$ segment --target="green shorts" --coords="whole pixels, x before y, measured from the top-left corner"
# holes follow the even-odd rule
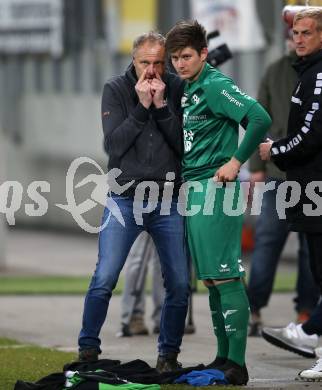
[[[196,215],[186,216],[186,226],[189,249],[195,268],[198,279],[222,279],[242,277],[245,273],[241,258],[241,239],[243,219],[243,196],[239,181],[228,183],[225,185],[214,183],[211,178],[197,182],[201,183],[203,191],[198,193],[191,187],[188,193],[187,210]]]

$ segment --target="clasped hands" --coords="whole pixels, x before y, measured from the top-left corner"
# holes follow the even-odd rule
[[[166,85],[162,80],[159,74],[155,71],[154,78],[146,78],[147,68],[142,73],[137,82],[135,86],[135,90],[139,98],[140,103],[147,109],[151,106],[152,102],[156,108],[160,108],[164,106],[164,93]]]

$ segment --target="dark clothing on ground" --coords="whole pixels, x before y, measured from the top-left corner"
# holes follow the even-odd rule
[[[145,362],[141,360],[135,360],[122,364],[119,360],[101,359],[96,362],[90,363],[86,363],[76,362],[64,365],[63,372],[52,374],[43,378],[35,383],[17,381],[14,390],[61,390],[65,384],[66,378],[64,372],[69,371],[78,371],[84,373],[97,370],[103,370],[107,372],[107,379],[105,383],[116,384],[122,380],[126,380],[134,383],[149,384],[169,384],[182,375],[194,370],[201,370],[206,368],[202,364],[197,366],[181,369],[174,372],[168,372],[161,374],[154,368],[152,368]],[[77,389],[82,390],[98,390],[98,384],[97,380],[88,378],[86,382],[77,385]]]

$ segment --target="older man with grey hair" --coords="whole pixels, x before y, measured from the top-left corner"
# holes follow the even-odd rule
[[[274,142],[270,140],[260,145],[260,154],[263,160],[267,161],[271,159],[278,167],[286,172],[287,179],[292,183],[297,182],[300,186],[301,193],[297,204],[288,208],[286,216],[292,230],[306,234],[309,249],[311,270],[316,283],[322,293],[322,217],[320,203],[322,189],[321,185],[322,173],[322,15],[322,7],[307,7],[295,15],[293,23],[293,38],[295,45],[296,54],[300,57],[295,66],[299,76],[299,80],[293,91],[288,123],[288,135],[284,138]],[[286,328],[264,328],[262,332],[264,338],[269,342],[275,345],[307,357],[313,357],[318,343],[318,336],[322,334],[322,302],[321,300],[309,319],[303,325],[291,323]],[[319,350],[317,363],[311,368],[300,372],[299,377],[304,380],[322,380],[322,355]]]
[[[184,83],[176,76],[165,71],[165,41],[163,36],[152,31],[137,38],[133,45],[133,61],[124,74],[109,81],[104,87],[102,102],[102,117],[105,149],[109,157],[108,170],[117,169],[122,173],[118,174],[116,189],[112,187],[109,196],[112,204],[117,205],[124,221],[124,227],[115,216],[111,208],[107,206],[104,211],[103,224],[107,226],[99,234],[99,252],[97,265],[85,301],[82,327],[79,337],[79,360],[84,361],[95,361],[101,352],[99,335],[107,314],[110,298],[131,247],[135,240],[143,230],[151,235],[159,255],[166,293],[162,311],[158,347],[159,354],[156,368],[161,372],[176,370],[181,366],[177,359],[184,331],[189,291],[188,265],[185,246],[183,217],[179,215],[177,205],[181,176],[182,135],[180,102]],[[141,219],[137,215],[137,204],[142,206]]]

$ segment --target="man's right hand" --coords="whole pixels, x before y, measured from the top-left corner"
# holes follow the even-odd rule
[[[135,89],[139,99],[140,103],[147,109],[151,106],[153,97],[152,94],[151,88],[151,84],[150,80],[146,79],[146,71],[145,69],[142,73],[135,86]]]
[[[259,152],[260,156],[263,161],[269,161],[271,158],[271,154],[270,154],[273,142],[271,139],[267,138],[266,141],[266,142],[261,143],[259,146]]]

